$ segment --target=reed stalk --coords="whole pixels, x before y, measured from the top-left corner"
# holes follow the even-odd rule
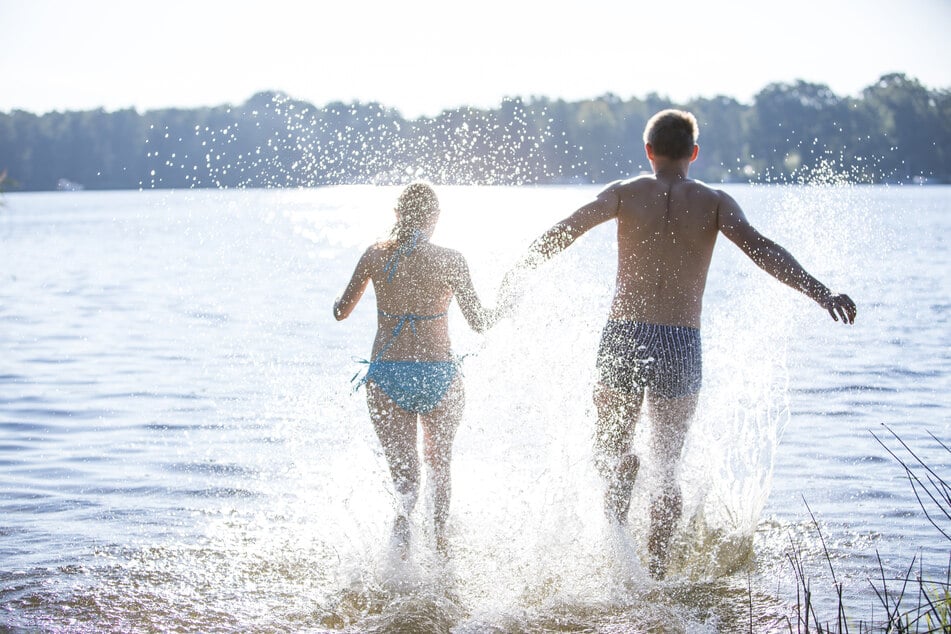
[[[873,436],[903,469],[922,511],[929,522],[949,543],[949,559],[943,579],[929,579],[925,577],[921,560],[916,555],[902,574],[892,577],[887,574],[881,557],[877,551],[878,570],[875,579],[870,575],[868,580],[884,612],[884,620],[850,618],[843,599],[844,583],[838,580],[833,563],[818,521],[804,498],[806,507],[819,538],[832,578],[836,594],[836,613],[833,620],[821,620],[813,603],[814,596],[810,577],[806,571],[801,547],[790,537],[791,547],[787,556],[796,578],[795,631],[789,622],[789,631],[798,634],[847,634],[854,631],[860,634],[951,634],[951,487],[948,476],[939,474],[932,465],[937,461],[925,460],[888,426],[883,426],[900,448],[891,449],[885,441],[873,432]],[[929,432],[932,439],[944,450],[951,453],[951,448]]]

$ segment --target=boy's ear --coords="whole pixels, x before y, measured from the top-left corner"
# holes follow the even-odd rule
[[[696,160],[698,156],[699,150],[699,145],[695,144],[690,158],[690,162],[692,162]]]
[[[647,156],[649,160],[654,160],[654,152],[651,144],[646,142],[645,147],[645,151]]]

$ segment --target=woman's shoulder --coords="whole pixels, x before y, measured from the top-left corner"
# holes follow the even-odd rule
[[[395,243],[390,240],[383,240],[372,244],[365,250],[364,255],[368,257],[378,257],[386,255],[393,250]]]
[[[385,241],[380,242],[374,243],[367,247],[363,253],[360,260],[362,266],[369,271],[379,268],[389,255],[392,250],[391,242]]]
[[[465,260],[461,252],[455,249],[438,245],[432,243],[428,243],[427,246],[430,250],[430,256],[445,262],[454,262],[452,263],[464,262]]]

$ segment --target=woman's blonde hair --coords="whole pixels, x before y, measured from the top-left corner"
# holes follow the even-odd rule
[[[396,207],[397,219],[391,233],[390,238],[398,243],[406,243],[417,231],[421,231],[439,211],[439,201],[433,188],[430,184],[423,182],[414,182],[406,187],[399,196]]]

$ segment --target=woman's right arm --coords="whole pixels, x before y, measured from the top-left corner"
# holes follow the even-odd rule
[[[358,303],[366,289],[370,279],[370,266],[372,246],[363,253],[357,264],[350,280],[342,295],[335,301],[333,309],[334,317],[339,321],[347,318]]]

